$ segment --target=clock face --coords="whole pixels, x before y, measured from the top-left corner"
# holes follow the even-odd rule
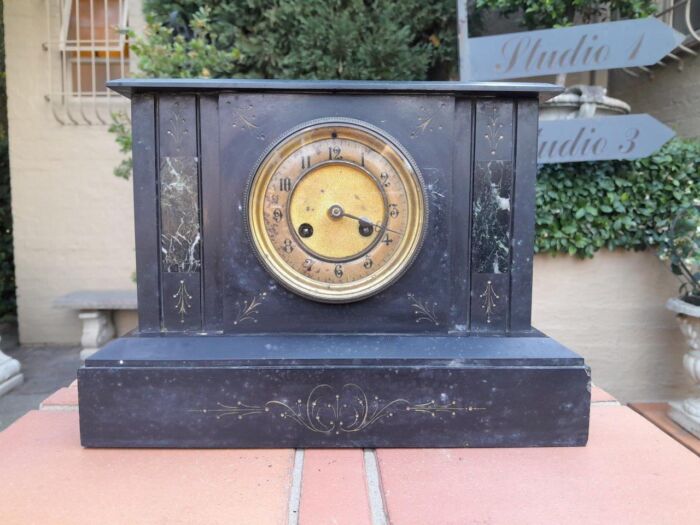
[[[419,172],[406,152],[390,137],[368,124],[357,121],[334,119],[312,122],[288,133],[263,159],[253,177],[249,188],[247,214],[248,228],[254,248],[263,264],[285,287],[307,298],[325,302],[348,302],[360,300],[378,292],[398,279],[412,262],[421,246],[427,222],[423,183]]]

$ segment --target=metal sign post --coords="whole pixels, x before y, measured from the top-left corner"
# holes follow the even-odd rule
[[[460,80],[465,81],[469,80],[470,65],[469,56],[468,18],[467,0],[457,0],[458,30],[459,73]]]

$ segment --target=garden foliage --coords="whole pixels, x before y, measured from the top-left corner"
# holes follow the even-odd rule
[[[487,9],[497,12],[503,16],[517,15],[522,26],[530,30],[569,26],[575,23],[586,23],[608,19],[629,19],[645,17],[653,14],[656,10],[656,2],[652,0],[611,0],[607,2],[602,2],[598,0],[476,0],[476,11]]]
[[[537,184],[537,224],[536,251],[541,252],[561,252],[588,258],[602,247],[639,250],[658,245],[665,240],[672,220],[679,210],[691,205],[700,198],[700,142],[675,139],[651,156],[638,160],[556,164],[540,166]]]
[[[15,288],[11,202],[9,153],[8,152],[7,127],[5,68],[4,27],[0,19],[0,321],[14,317],[15,311]],[[4,3],[0,0],[0,13]]]
[[[700,307],[700,202],[696,202],[694,205],[682,208],[673,218],[667,238],[662,241],[659,251],[662,259],[668,260],[672,272],[677,276],[681,283],[679,290],[680,297],[685,301]]]
[[[177,78],[278,78],[407,80],[446,79],[454,65],[456,56],[456,9],[453,0],[424,1],[420,0],[257,0],[212,2],[207,0],[145,0],[144,7],[148,23],[144,37],[130,36],[131,51],[137,56],[140,75],[148,77]],[[114,114],[111,127],[124,158],[113,172],[118,177],[129,178],[132,166],[130,126],[125,114]]]
[[[132,49],[138,57],[141,75],[152,77],[236,77],[330,79],[445,79],[456,63],[456,39],[455,2],[451,0],[422,1],[418,0],[258,0],[210,2],[206,0],[146,0],[143,6],[150,22],[144,38],[131,38]],[[700,198],[700,143],[675,140],[650,157],[639,160],[542,165],[538,176],[536,251],[546,253],[563,253],[590,258],[600,247],[640,250],[666,241],[670,222],[678,210]],[[576,16],[585,20],[599,16],[601,3],[588,0],[477,0],[477,14],[487,8],[506,14],[522,13],[524,26],[531,28],[570,25]],[[620,18],[634,18],[654,12],[653,0],[614,0],[608,4]],[[132,143],[127,119],[116,114],[112,127],[122,151],[128,154]],[[131,172],[131,158],[126,158],[114,173],[127,179]]]
[[[151,41],[148,48],[134,49],[141,57],[140,68],[149,75],[276,78],[333,79],[417,80],[446,78],[456,58],[455,0],[256,0],[212,2],[208,0],[146,0],[143,7],[151,23]]]

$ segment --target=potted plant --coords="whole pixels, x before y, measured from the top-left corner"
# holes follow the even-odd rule
[[[672,272],[680,279],[679,297],[669,299],[666,305],[668,309],[676,313],[676,317],[689,348],[683,359],[685,369],[696,384],[700,383],[700,202],[695,205],[681,209],[672,221],[667,240],[661,247],[661,256],[669,260]],[[669,416],[685,429],[700,438],[700,397],[691,397],[684,400],[669,403],[670,407]]]

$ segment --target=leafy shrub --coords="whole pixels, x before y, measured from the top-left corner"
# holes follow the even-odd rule
[[[132,50],[138,58],[138,64],[141,76],[168,78],[200,78],[237,76],[241,54],[235,46],[224,49],[217,48],[212,42],[216,40],[210,17],[211,9],[202,7],[196,10],[189,19],[186,32],[178,26],[172,27],[157,22],[155,17],[149,14],[145,35],[137,37],[132,33],[130,37]]]
[[[11,206],[10,173],[9,157],[7,135],[6,87],[5,66],[4,27],[2,20],[0,20],[0,321],[4,321],[14,317],[16,306],[13,243],[13,231]],[[0,0],[0,11],[3,6],[2,0]]]
[[[6,137],[0,137],[0,321],[13,317],[15,312],[15,286],[11,205],[8,143]]]
[[[237,77],[328,79],[376,79],[381,80],[442,78],[450,71],[456,54],[455,5],[452,0],[425,2],[421,0],[303,0],[260,0],[211,2],[204,0],[146,0],[143,7],[149,23],[142,38],[130,33],[131,49],[137,57],[140,76],[174,78],[216,78]],[[116,176],[129,179],[132,170],[130,126],[125,114],[113,114],[109,130],[115,134],[123,159],[113,172]]]
[[[669,261],[671,270],[680,280],[679,295],[685,301],[700,307],[700,201],[691,206],[681,209],[673,219],[667,238],[660,245],[660,254],[662,259]]]
[[[150,23],[143,38],[131,37],[132,47],[144,77],[210,77],[412,79],[444,79],[454,65],[456,50],[455,1],[449,0],[426,2],[419,0],[258,0],[213,2],[202,0],[145,0],[144,7]],[[700,144],[675,140],[647,159],[636,160],[546,165],[540,168],[537,186],[537,251],[590,257],[602,247],[640,250],[665,240],[671,218],[680,209],[699,197]],[[523,11],[525,25],[530,28],[572,24],[574,14],[591,18],[601,4],[587,0],[554,0],[546,3],[535,0],[477,0],[477,11],[489,8],[499,9],[504,15]],[[623,19],[644,16],[654,10],[652,0],[615,0],[610,5]],[[127,119],[115,114],[111,131],[115,132],[121,151],[128,155],[132,143]],[[128,178],[132,170],[129,156],[114,170],[117,176]]]
[[[268,78],[415,80],[447,78],[456,58],[456,5],[454,0],[259,0],[212,2],[208,0],[145,0],[144,12],[148,14],[156,43],[161,37],[180,39],[182,43],[192,39],[200,40],[211,48],[189,49],[198,55],[195,60],[203,60],[205,51],[214,60],[206,66],[211,77],[225,76]],[[178,64],[178,57],[151,55],[143,70],[153,74],[176,76],[198,76],[202,68],[186,68],[184,75],[170,69],[171,58]],[[216,49],[232,56],[217,55]]]
[[[530,30],[567,26],[582,22],[586,23],[604,18],[610,13],[615,17],[621,19],[629,19],[649,16],[656,11],[656,3],[652,0],[611,0],[607,2],[595,0],[476,0],[477,11],[488,9],[495,11],[504,16],[519,15],[522,26]]]
[[[129,179],[131,175],[133,166],[133,161],[131,156],[132,146],[132,137],[130,123],[125,113],[119,112],[112,113],[112,122],[108,129],[109,132],[115,134],[115,139],[119,147],[119,151],[123,154],[123,158],[113,171],[114,175],[120,178]]]
[[[672,220],[679,209],[692,205],[700,196],[700,142],[675,139],[653,155],[639,160],[580,163],[552,164],[541,166],[537,179],[536,252],[558,252],[590,258],[599,248],[642,250],[650,246],[656,246],[665,240]]]

